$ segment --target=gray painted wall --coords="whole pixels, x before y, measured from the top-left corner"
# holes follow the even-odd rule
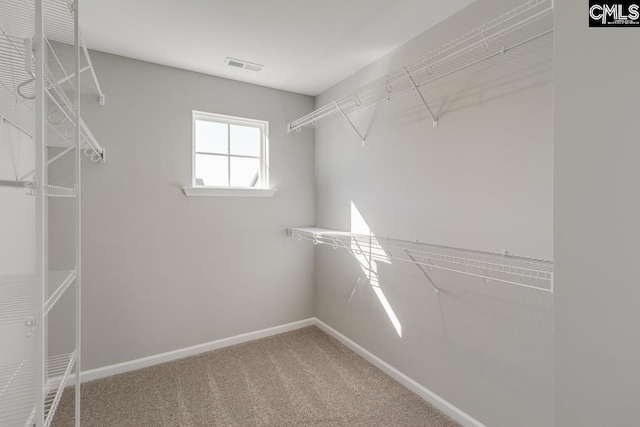
[[[640,178],[638,133],[640,60],[637,54],[640,44],[640,30],[636,28],[588,28],[587,5],[560,1],[556,3],[554,133],[554,215],[556,266],[555,325],[555,390],[556,426],[561,427],[637,426],[640,419],[640,343],[638,337],[640,289],[637,276],[640,236],[638,221],[640,214]]]
[[[473,69],[424,93],[435,111],[440,111],[439,127],[435,129],[415,94],[410,94],[353,115],[356,125],[369,136],[364,147],[346,122],[338,121],[316,131],[316,214],[319,227],[348,230],[352,227],[352,203],[375,235],[499,252],[505,249],[514,254],[553,259],[552,68],[552,40],[551,36],[503,56],[486,68]],[[316,313],[317,317],[484,424],[492,427],[553,426],[553,298],[549,294],[447,273],[433,272],[444,293],[437,297],[415,266],[378,263],[380,286],[401,325],[401,337],[371,286],[359,284],[350,297],[357,278],[363,274],[359,264],[344,252],[318,246],[316,258]],[[315,102],[317,108],[451,40],[519,4],[518,0],[481,0],[320,95]]]
[[[314,223],[314,151],[312,134],[286,134],[286,122],[309,112],[313,106],[313,98],[95,52],[92,58],[108,103],[100,108],[94,100],[83,104],[84,118],[107,152],[107,163],[90,166],[83,174],[83,369],[92,369],[303,319],[313,316],[313,291],[314,263],[313,248],[297,246],[284,236],[286,226]],[[280,189],[273,198],[187,198],[181,188],[191,184],[191,110],[197,110],[265,120],[270,122],[270,171],[272,187]],[[67,350],[72,336],[64,331],[72,324],[71,311],[61,309],[51,315],[51,352]],[[65,206],[52,202],[52,246],[63,242]],[[65,264],[65,256],[52,255],[51,264]],[[62,304],[73,304],[73,298],[66,297]]]

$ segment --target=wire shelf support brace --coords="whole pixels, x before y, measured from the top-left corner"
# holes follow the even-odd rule
[[[434,127],[438,127],[438,118],[420,91],[422,87],[430,87],[434,82],[480,63],[505,54],[513,49],[545,36],[553,32],[553,0],[530,0],[515,8],[409,63],[306,115],[289,123],[287,127],[287,132],[299,131],[303,128],[318,128],[339,119],[346,119],[362,141],[365,139],[349,118],[351,114],[397,97],[405,93],[415,91],[429,114]]]

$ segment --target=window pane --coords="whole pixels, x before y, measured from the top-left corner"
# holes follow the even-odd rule
[[[259,184],[257,176],[259,169],[260,163],[259,159],[235,157],[231,157],[231,186],[236,187],[259,187]]]
[[[230,125],[231,133],[231,154],[238,155],[260,157],[260,129],[255,127],[242,126],[236,125]]]
[[[229,186],[228,177],[228,157],[226,156],[196,154],[195,164],[195,169],[196,185],[213,186]],[[202,183],[198,183],[198,180],[202,180]]]
[[[228,138],[227,136],[228,128],[227,124],[200,120],[196,120],[195,126],[196,138],[196,151],[220,154],[228,154]]]

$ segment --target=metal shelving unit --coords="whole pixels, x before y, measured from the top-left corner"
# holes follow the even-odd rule
[[[102,105],[106,98],[102,92],[86,47],[80,35],[78,51],[75,43],[73,3],[66,0],[44,0],[43,11],[43,44],[46,58],[42,74],[44,79],[43,86],[47,96],[45,102],[47,106],[46,125],[49,131],[48,146],[69,149],[75,148],[74,131],[76,125],[74,117],[76,85],[82,93],[93,93]],[[1,0],[0,5],[0,22],[0,119],[16,128],[33,140],[36,135],[36,126],[32,118],[36,112],[36,76],[34,49],[34,27],[36,6],[40,0],[23,0],[19,1]],[[82,150],[94,161],[102,161],[104,157],[104,150],[84,122],[80,119]],[[91,79],[82,79],[80,87],[76,81],[75,52],[79,52],[80,73],[91,73]]]
[[[288,132],[299,131],[303,128],[318,128],[339,119],[345,119],[364,143],[365,137],[357,128],[350,117],[354,113],[409,92],[416,93],[433,122],[435,128],[438,124],[438,117],[421,91],[421,88],[428,88],[443,78],[453,75],[483,62],[492,60],[537,39],[550,36],[553,31],[553,0],[530,0],[520,6],[501,15],[481,26],[403,66],[312,112],[288,124]]]
[[[105,100],[79,29],[79,0],[0,0],[0,121],[15,129],[15,141],[8,141],[23,151],[29,166],[21,170],[16,164],[14,177],[2,176],[0,187],[16,188],[17,194],[35,197],[35,260],[33,273],[0,276],[0,326],[25,324],[25,335],[34,341],[32,356],[0,367],[0,427],[50,427],[64,388],[71,373],[75,371],[75,426],[80,427],[81,320],[81,167],[85,157],[94,162],[104,162],[105,152],[81,116],[80,97],[94,94],[97,102],[103,105]],[[62,198],[61,204],[72,203],[74,228],[67,237],[73,244],[73,253],[65,262],[74,263],[56,271],[50,271],[49,250],[49,198]],[[75,290],[75,327],[68,332],[73,335],[75,347],[65,355],[49,356],[48,317],[58,303],[71,289]],[[1,341],[0,346],[16,344]]]
[[[0,325],[16,323],[23,323],[29,326],[33,325],[35,318],[35,290],[37,282],[37,278],[35,274],[21,274],[15,275],[0,276]],[[48,273],[48,285],[45,304],[44,305],[44,315],[47,316],[49,312],[67,289],[74,281],[76,277],[76,270],[53,272]]]
[[[16,364],[0,367],[0,406],[2,410],[0,414],[0,426],[15,426],[28,427],[37,424],[34,397],[26,392],[36,387],[39,380],[35,361],[23,361]],[[49,427],[51,424],[61,397],[63,388],[77,361],[77,354],[74,353],[46,358],[46,379],[44,383],[44,419],[42,425]]]
[[[287,228],[287,235],[294,238],[311,242],[316,245],[329,245],[335,249],[343,249],[359,260],[390,262],[395,260],[416,265],[433,287],[436,294],[440,294],[440,288],[430,274],[434,269],[481,278],[485,283],[498,282],[549,293],[553,293],[553,262],[511,255],[507,253],[502,254],[408,241],[318,228]]]

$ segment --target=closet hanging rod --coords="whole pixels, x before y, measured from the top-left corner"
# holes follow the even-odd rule
[[[290,228],[286,230],[288,236],[318,244],[329,245],[335,249],[343,248],[376,261],[387,262],[393,260],[413,264],[419,267],[425,267],[430,271],[435,269],[462,274],[483,279],[486,283],[493,281],[546,292],[553,293],[553,262],[540,259],[489,252],[437,245],[413,241],[395,239],[317,228]],[[422,273],[428,278],[438,294],[440,289],[432,280],[425,271],[421,268]]]
[[[419,245],[446,250],[456,251],[473,254],[480,256],[486,256],[495,257],[501,259],[510,259],[516,261],[529,262],[552,266],[554,262],[545,259],[530,257],[519,256],[503,252],[501,253],[451,246],[440,245],[431,243],[422,242],[415,240],[414,241],[392,238],[387,236],[383,237],[372,235],[367,235],[342,231],[312,227],[308,228],[299,228],[291,227],[286,230],[288,236],[302,232],[308,234],[324,235],[329,236],[331,235],[353,237],[363,239],[370,239],[392,243],[401,246],[402,244]]]
[[[323,123],[327,123],[349,114],[390,99],[407,92],[416,90],[439,79],[509,51],[551,33],[553,29],[552,16],[553,12],[553,0],[531,0],[506,13],[404,66],[399,68],[343,97],[324,106],[288,124],[288,131],[299,130],[303,127],[320,127]],[[436,126],[437,118],[432,112],[426,101],[424,102]],[[480,52],[482,57],[465,58],[466,54]],[[509,38],[503,45],[497,42],[502,38]],[[462,60],[453,61],[461,56]]]

